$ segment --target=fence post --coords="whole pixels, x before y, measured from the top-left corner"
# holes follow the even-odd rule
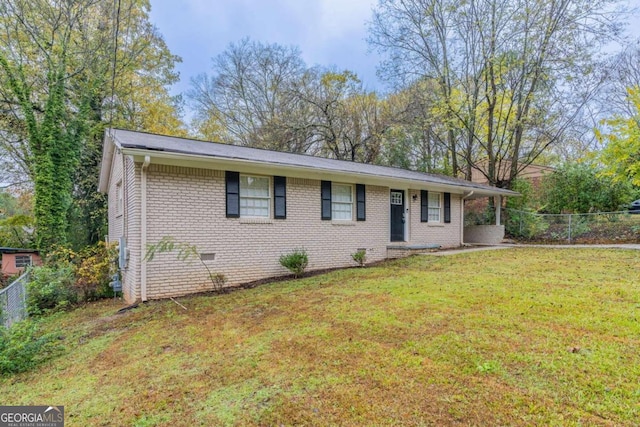
[[[523,212],[520,212],[519,215],[519,220],[520,218],[519,225],[519,234],[521,238],[522,236],[523,218]]]
[[[568,229],[568,241],[570,245],[571,243],[571,234],[572,230],[571,229],[572,220],[572,216],[573,215],[569,214]]]

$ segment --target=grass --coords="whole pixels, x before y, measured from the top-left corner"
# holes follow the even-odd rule
[[[32,372],[0,379],[0,403],[65,405],[67,425],[199,426],[220,425],[597,425],[634,426],[640,418],[640,285],[638,278],[640,251],[557,249],[512,249],[441,257],[418,256],[375,267],[344,270],[310,278],[277,283],[223,295],[180,298],[187,311],[170,301],[152,302],[126,314],[114,315],[122,303],[106,301],[45,319],[45,328],[63,330],[66,353]]]

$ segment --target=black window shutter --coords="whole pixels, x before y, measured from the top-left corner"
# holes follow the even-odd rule
[[[357,221],[366,221],[366,192],[364,184],[356,184],[356,213]]]
[[[274,219],[286,219],[286,177],[280,176],[274,176]]]
[[[331,181],[321,181],[321,220],[331,220],[332,216],[331,203]]]
[[[226,183],[226,217],[231,218],[236,218],[240,217],[240,203],[239,172],[226,171],[225,175]]]
[[[444,222],[446,223],[450,223],[451,221],[451,194],[449,193],[444,193]]]
[[[421,190],[421,222],[428,222],[428,191],[425,190]]]

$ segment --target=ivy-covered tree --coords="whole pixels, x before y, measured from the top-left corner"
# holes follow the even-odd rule
[[[79,148],[84,137],[84,127],[82,116],[87,107],[81,102],[73,112],[68,104],[67,85],[70,69],[70,56],[74,54],[72,35],[76,27],[81,26],[91,2],[65,2],[57,4],[41,1],[31,3],[6,1],[0,7],[0,18],[4,24],[5,48],[0,51],[0,69],[6,94],[11,97],[5,101],[17,111],[17,116],[23,119],[23,128],[29,149],[28,164],[34,183],[34,213],[37,230],[36,239],[37,247],[45,252],[54,245],[67,243],[67,216],[71,201],[74,173],[78,160]]]
[[[173,66],[179,59],[170,53],[148,16],[150,6],[148,0],[122,0],[117,14],[112,2],[104,0],[79,0],[68,2],[51,2],[44,0],[6,0],[0,6],[0,120],[3,130],[0,134],[1,154],[11,158],[33,184],[37,242],[38,247],[45,252],[53,245],[71,244],[80,247],[98,240],[105,234],[106,198],[96,193],[103,131],[107,125],[129,129],[175,134],[185,134],[180,117],[180,100],[170,96],[167,87],[178,79]]]

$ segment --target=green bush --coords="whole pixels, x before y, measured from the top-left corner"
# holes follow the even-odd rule
[[[115,272],[118,254],[115,245],[100,242],[95,245],[87,247],[78,253],[74,271],[75,275],[75,283],[74,287],[82,301],[92,301],[113,296],[113,291],[110,285],[111,277]]]
[[[48,266],[36,267],[31,270],[30,281],[27,285],[27,310],[30,315],[41,315],[47,312],[64,309],[78,302],[78,295],[74,287],[74,281],[73,266],[59,264],[55,266]]]
[[[305,249],[295,249],[290,253],[281,255],[279,261],[281,265],[289,270],[293,273],[296,278],[302,274],[306,268],[308,264],[308,256]]]
[[[550,175],[546,177],[543,182],[544,193],[543,195],[544,211],[548,213],[580,213],[620,211],[628,203],[633,200],[635,191],[629,181],[616,181],[604,174],[602,169],[599,165],[588,162],[580,163],[567,163],[558,168]]]
[[[23,321],[16,323],[7,329],[0,327],[0,375],[4,376],[26,371],[34,367],[40,363],[56,355],[63,348],[59,343],[58,337],[55,333],[43,334],[40,333],[37,323],[28,319]]]
[[[508,236],[519,238],[532,239],[546,232],[549,227],[548,223],[543,216],[539,215],[534,212],[528,212],[511,210],[507,212],[507,216],[505,220],[505,229]]]
[[[355,253],[351,254],[352,259],[362,267],[364,267],[366,262],[366,250],[364,249],[360,249],[355,252]]]

